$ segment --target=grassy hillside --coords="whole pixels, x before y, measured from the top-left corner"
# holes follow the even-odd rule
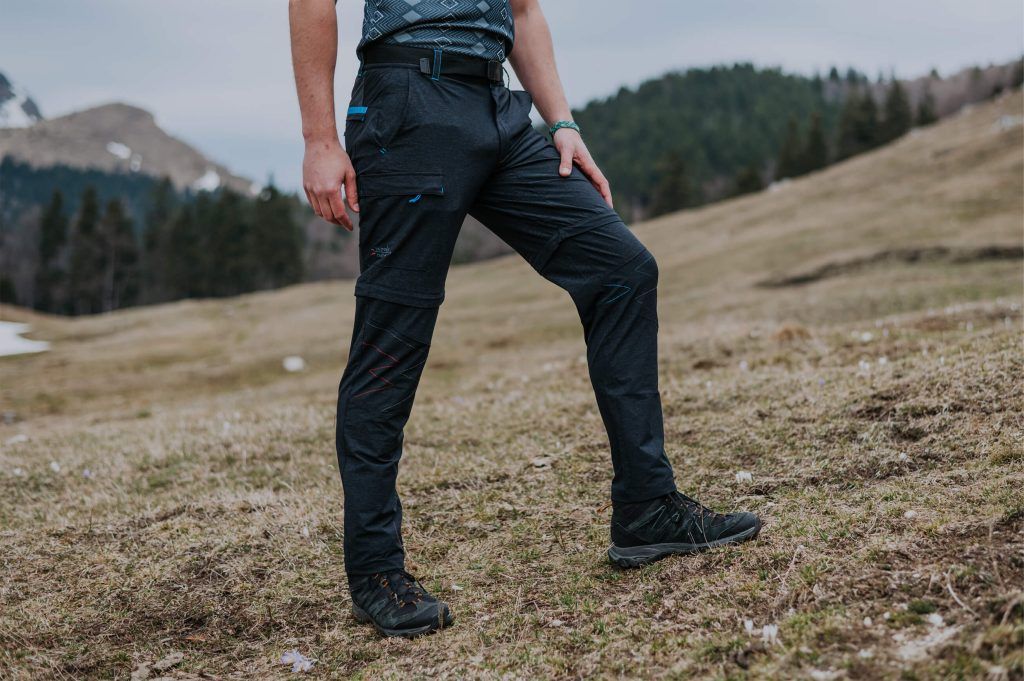
[[[758,542],[623,573],[606,564],[610,468],[605,440],[586,376],[579,326],[568,298],[514,257],[455,269],[410,427],[400,483],[407,510],[406,546],[415,572],[454,606],[456,627],[426,640],[385,642],[350,617],[341,561],[341,490],[333,454],[333,408],[353,307],[348,283],[313,284],[228,300],[191,301],[72,321],[5,309],[3,318],[31,322],[53,351],[0,361],[0,670],[12,678],[127,677],[133,670],[181,651],[185,659],[157,675],[263,678],[289,674],[276,660],[293,647],[319,660],[314,677],[402,678],[443,673],[459,677],[980,678],[1024,674],[1024,434],[1021,333],[1024,153],[1018,93],[779,189],[646,223],[636,229],[661,263],[661,344],[667,437],[681,487],[713,505],[759,511],[767,524]],[[286,374],[282,357],[302,354],[309,370]]]

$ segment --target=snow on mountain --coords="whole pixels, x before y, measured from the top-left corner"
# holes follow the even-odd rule
[[[208,168],[204,174],[198,179],[193,182],[191,188],[197,191],[213,191],[221,186],[221,178],[219,173],[212,168]]]
[[[127,160],[131,158],[132,153],[131,148],[124,144],[112,141],[107,143],[106,148],[108,152],[123,160]]]
[[[43,118],[36,103],[20,88],[16,86],[0,72],[0,128],[23,128],[32,126]]]

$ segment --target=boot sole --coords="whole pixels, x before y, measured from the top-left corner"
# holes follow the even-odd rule
[[[380,626],[370,615],[357,605],[353,605],[352,608],[355,618],[362,623],[370,623],[381,634],[388,637],[412,638],[431,633],[445,627],[451,626],[453,619],[450,614],[445,620],[440,620],[417,628],[409,629],[390,629]]]
[[[613,544],[607,551],[610,562],[624,569],[634,568],[649,564],[671,555],[683,555],[699,553],[712,548],[751,540],[757,537],[762,526],[759,518],[755,526],[739,533],[710,542],[696,544],[680,543],[666,543],[646,545],[634,547],[618,547]]]

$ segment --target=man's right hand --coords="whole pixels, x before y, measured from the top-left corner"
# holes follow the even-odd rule
[[[329,141],[307,141],[303,164],[303,185],[309,203],[318,216],[331,223],[353,230],[353,224],[345,209],[341,191],[344,186],[345,200],[354,212],[359,212],[358,198],[355,171],[349,158],[337,139]]]

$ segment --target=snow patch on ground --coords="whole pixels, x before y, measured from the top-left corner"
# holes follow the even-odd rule
[[[0,356],[4,356],[42,352],[48,350],[50,346],[49,342],[32,340],[19,337],[30,330],[30,326],[26,324],[0,321]]]
[[[213,168],[208,168],[204,175],[191,184],[192,189],[199,191],[213,191],[221,186],[221,177]]]
[[[1024,125],[1024,116],[1018,115],[1002,115],[997,121],[995,127],[997,131],[1006,131]]]
[[[123,160],[128,160],[132,155],[131,148],[122,143],[112,141],[107,143],[106,150],[113,155]]]

